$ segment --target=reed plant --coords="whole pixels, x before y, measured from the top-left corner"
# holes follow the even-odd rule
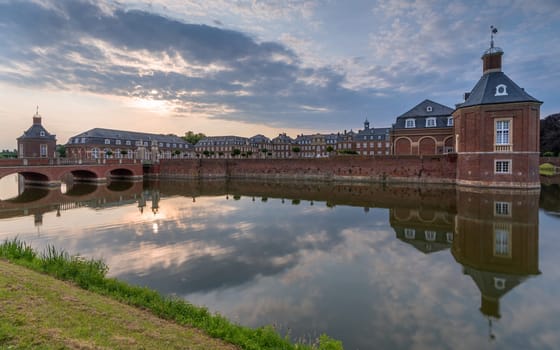
[[[337,350],[342,349],[342,343],[322,334],[313,344],[294,344],[286,337],[280,336],[274,328],[270,326],[253,329],[235,324],[218,314],[211,313],[206,308],[193,305],[185,300],[174,297],[169,297],[144,287],[133,286],[113,278],[107,278],[108,266],[101,260],[89,259],[79,256],[72,256],[67,253],[49,245],[43,253],[39,254],[27,244],[17,239],[7,240],[0,244],[0,258],[6,259],[12,262],[52,276],[61,280],[72,281],[84,289],[113,298],[121,302],[150,311],[161,318],[172,320],[179,324],[192,326],[202,330],[209,335],[248,350],[267,349],[304,349]]]

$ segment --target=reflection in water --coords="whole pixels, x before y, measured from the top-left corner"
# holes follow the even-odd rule
[[[410,186],[385,186],[381,184],[333,184],[236,181],[157,181],[78,189],[70,195],[54,190],[34,202],[14,203],[0,200],[0,218],[41,215],[42,237],[33,236],[23,221],[0,221],[0,240],[15,232],[38,247],[50,244],[87,256],[103,257],[110,267],[111,275],[139,285],[143,285],[205,305],[240,323],[251,326],[274,324],[295,337],[311,338],[324,332],[343,340],[347,349],[389,348],[484,348],[489,338],[501,348],[550,348],[559,341],[555,325],[560,317],[556,290],[560,290],[560,274],[544,269],[539,278],[527,279],[540,274],[539,266],[557,266],[557,255],[547,255],[543,265],[539,257],[539,194],[531,192],[479,192],[452,187]],[[559,198],[543,189],[541,200],[551,212],[558,206]],[[560,249],[560,238],[546,234],[547,246]],[[535,293],[548,306],[544,310],[532,305]],[[53,218],[50,212],[56,212],[64,221]]]
[[[500,319],[500,299],[507,293],[530,277],[539,274],[538,243],[539,232],[538,217],[539,194],[527,193],[496,193],[458,192],[458,209],[452,253],[457,262],[463,265],[463,272],[471,277],[481,292],[480,312],[488,317],[490,327],[492,319]],[[490,331],[490,338],[495,338],[494,334]]]

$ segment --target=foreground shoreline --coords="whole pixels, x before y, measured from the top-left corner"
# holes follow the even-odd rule
[[[237,325],[216,314],[210,314],[206,308],[194,306],[183,300],[169,298],[146,288],[131,286],[118,280],[106,278],[107,266],[102,262],[69,255],[49,247],[41,255],[24,243],[16,240],[0,243],[0,306],[3,311],[0,317],[0,348],[119,348],[234,349],[310,349],[333,350],[342,349],[341,343],[323,335],[312,345],[294,344],[282,337],[270,327],[253,329]]]

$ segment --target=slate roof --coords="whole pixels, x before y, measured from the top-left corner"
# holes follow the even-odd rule
[[[406,120],[411,119],[415,119],[415,128],[408,128],[412,129],[426,128],[425,123],[426,119],[432,117],[436,117],[436,126],[431,128],[443,128],[450,127],[447,123],[447,118],[451,116],[454,111],[455,110],[451,108],[428,99],[426,99],[405,113],[397,117],[396,122],[393,126],[396,129],[404,129]]]
[[[478,105],[507,103],[522,102],[532,102],[543,103],[527,93],[507,76],[506,74],[500,71],[501,72],[491,72],[484,74],[473,88],[465,102],[456,105],[456,109],[460,108]],[[501,95],[497,92],[497,87],[501,85],[505,86],[507,94]]]
[[[356,137],[354,138],[358,141],[362,140],[366,140],[364,138],[365,136],[367,140],[375,140],[382,141],[389,140],[390,136],[390,132],[391,128],[368,128],[370,129],[359,130]],[[373,139],[370,137],[373,136]]]
[[[52,140],[56,140],[56,135],[53,135],[48,132],[41,124],[33,124],[28,130],[24,131],[23,135],[18,138],[18,140],[25,139],[37,139]],[[45,136],[41,136],[41,132],[43,132]]]
[[[173,143],[186,145],[190,148],[190,144],[181,138],[175,135],[168,135],[139,132],[119,130],[99,128],[94,128],[80,134],[70,137],[68,144],[72,144],[72,139],[80,138],[85,138],[87,139],[86,143],[103,143],[104,139],[116,140],[147,141],[155,141],[163,143]]]
[[[201,147],[221,145],[249,145],[249,139],[244,137],[236,136],[208,136],[197,142],[198,143],[194,146],[198,148]]]

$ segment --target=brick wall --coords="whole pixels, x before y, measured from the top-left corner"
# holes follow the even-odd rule
[[[343,156],[325,159],[222,159],[176,160],[161,160],[159,172],[160,177],[183,178],[246,178],[281,179],[336,180],[364,181],[413,182],[438,183],[454,183],[456,175],[456,157],[452,155],[442,155],[438,156],[391,156],[375,157]]]

